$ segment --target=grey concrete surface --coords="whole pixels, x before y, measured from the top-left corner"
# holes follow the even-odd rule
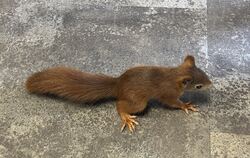
[[[85,157],[122,157],[183,158],[234,157],[245,158],[250,157],[250,45],[250,1],[246,0],[209,1],[201,0],[167,0],[163,1],[143,0],[126,1],[112,0],[101,1],[45,0],[30,0],[10,1],[0,0],[0,157]],[[42,96],[31,95],[26,92],[24,86],[25,79],[31,74],[42,69],[58,65],[64,65],[74,67],[86,71],[117,76],[128,68],[138,65],[152,65],[173,66],[179,64],[187,53],[194,55],[197,59],[197,65],[206,71],[214,82],[214,87],[208,92],[186,94],[184,98],[195,102],[200,108],[200,112],[187,115],[181,111],[165,109],[155,103],[151,103],[148,112],[137,119],[140,123],[134,135],[125,130],[122,134],[119,130],[121,124],[113,102],[94,105],[75,104],[61,99]]]

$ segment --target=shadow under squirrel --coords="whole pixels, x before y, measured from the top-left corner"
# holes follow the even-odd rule
[[[112,97],[116,97],[116,107],[122,121],[122,130],[127,126],[130,131],[133,132],[138,122],[135,121],[136,116],[131,115],[142,111],[147,107],[147,102],[151,99],[156,99],[165,105],[174,108],[178,108],[183,110],[188,114],[188,110],[195,111],[199,111],[190,103],[183,103],[179,99],[185,90],[195,90],[208,88],[212,83],[207,75],[200,69],[196,67],[195,60],[193,56],[188,55],[182,64],[176,67],[168,67],[146,66],[136,67],[129,69],[117,78],[104,75],[88,73],[73,69],[64,67],[58,67],[50,68],[34,74],[29,77],[26,82],[26,88],[30,93],[43,94],[53,94],[73,101],[86,102],[93,102],[105,98]]]

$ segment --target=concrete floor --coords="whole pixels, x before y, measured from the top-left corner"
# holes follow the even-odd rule
[[[163,1],[155,0],[104,0],[86,1],[63,0],[0,0],[0,157],[8,158],[17,157],[42,157],[46,158],[55,157],[91,157],[125,157],[180,158],[187,157],[194,158],[223,157],[232,158],[250,158],[250,152],[250,0],[227,0],[221,1],[209,0],[167,0]],[[140,125],[134,134],[127,132],[120,133],[119,129],[121,124],[114,103],[106,103],[96,106],[76,104],[59,99],[40,96],[30,95],[25,91],[24,86],[25,79],[31,74],[42,69],[58,65],[67,65],[91,72],[107,74],[117,76],[127,68],[140,64],[173,66],[181,62],[187,51],[198,59],[198,65],[210,75],[215,87],[205,93],[186,94],[186,98],[195,102],[200,106],[200,113],[192,113],[188,116],[182,111],[164,109],[153,103],[148,113],[138,118]]]

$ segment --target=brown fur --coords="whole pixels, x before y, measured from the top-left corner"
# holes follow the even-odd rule
[[[85,102],[94,101],[108,97],[115,97],[117,100],[117,110],[119,114],[130,114],[140,112],[145,109],[147,102],[151,99],[157,99],[165,104],[175,108],[187,109],[187,105],[181,102],[179,98],[185,90],[194,90],[197,84],[201,84],[205,87],[211,84],[211,82],[206,74],[200,69],[195,66],[195,60],[193,56],[187,56],[184,61],[180,66],[171,68],[147,66],[148,67],[137,67],[129,69],[118,78],[111,77],[103,75],[92,74],[75,70],[70,68],[60,67],[52,68],[36,73],[29,77],[26,83],[26,87],[29,92],[41,94],[48,93],[57,95],[75,101],[80,101]]]

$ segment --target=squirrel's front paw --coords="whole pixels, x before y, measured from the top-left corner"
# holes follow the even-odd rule
[[[186,111],[184,112],[188,114],[189,113],[188,110],[190,110],[194,112],[198,112],[199,110],[190,102],[186,103],[185,102],[182,108],[182,110]]]
[[[120,114],[121,116],[121,118],[123,122],[121,129],[122,132],[127,125],[128,129],[132,132],[135,131],[135,125],[138,125],[138,123],[139,122],[135,121],[136,116],[134,116],[124,113]]]

